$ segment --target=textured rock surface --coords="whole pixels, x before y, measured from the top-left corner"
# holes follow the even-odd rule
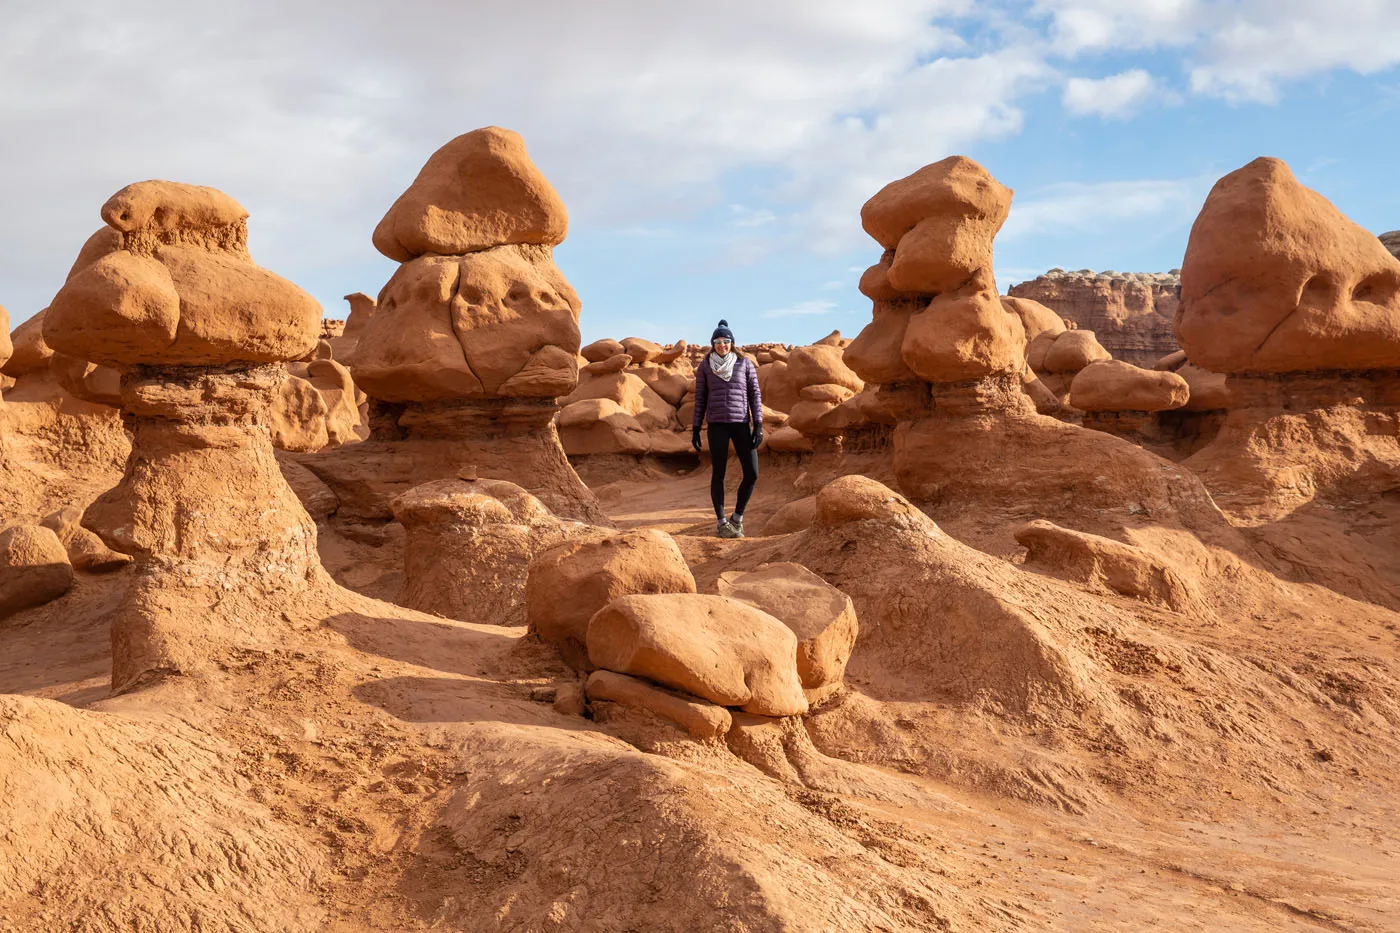
[[[800,564],[781,562],[765,565],[749,572],[733,571],[722,574],[718,581],[718,595],[749,603],[781,621],[797,635],[797,668],[803,687],[810,690],[841,682],[858,630],[855,609],[849,597]]]
[[[121,247],[72,272],[43,318],[43,336],[49,346],[77,358],[122,368],[138,365],[212,365],[273,362],[300,358],[316,347],[321,311],[319,305],[296,285],[255,265],[247,253],[246,211],[234,200],[216,189],[160,181],[134,183],[116,194],[102,208],[103,217],[120,238]]]
[[[631,594],[696,593],[696,582],[671,536],[655,529],[611,534],[603,533],[568,541],[541,552],[530,564],[526,588],[526,611],[529,628],[547,642],[556,646],[566,661],[579,670],[589,667],[586,641],[590,618],[613,600]]]
[[[1122,361],[1108,360],[1091,363],[1076,374],[1070,388],[1070,404],[1081,410],[1095,412],[1135,411],[1158,412],[1184,407],[1189,398],[1189,387],[1185,379],[1175,373],[1146,370]]]
[[[1280,373],[1294,371],[1400,369],[1400,264],[1377,238],[1347,219],[1326,198],[1300,184],[1282,161],[1262,157],[1218,180],[1193,225],[1182,270],[1182,303],[1176,324],[1183,348],[1196,365],[1221,373]]]
[[[404,582],[399,604],[442,616],[495,625],[523,625],[526,621],[526,580],[532,557],[572,536],[586,534],[587,526],[572,522],[561,522],[535,497],[516,484],[500,480],[455,480],[434,481],[412,489],[391,502],[394,518],[405,527]]]
[[[696,697],[667,690],[642,679],[606,670],[595,670],[589,676],[586,687],[587,698],[592,702],[611,702],[647,710],[675,723],[696,738],[705,739],[718,737],[729,731],[732,723],[732,714],[724,707]]]
[[[567,213],[556,192],[531,161],[519,134],[497,127],[484,127],[456,137],[432,155],[413,183],[394,203],[374,231],[374,246],[387,257],[401,263],[425,254],[457,255],[508,244],[558,245],[567,233]]]
[[[1141,367],[1149,367],[1160,357],[1179,347],[1172,323],[1180,303],[1178,296],[1179,276],[1171,273],[1072,273],[1056,269],[1036,278],[1013,285],[1008,291],[1009,296],[1038,302],[1075,327],[1092,332],[1113,357]]]
[[[796,670],[797,637],[779,620],[745,603],[723,597],[691,594],[626,595],[609,603],[590,619],[587,636],[588,658],[596,667],[641,677],[694,694],[722,706],[736,706],[753,713],[770,716],[794,715],[806,712],[808,706]]]
[[[73,582],[73,570],[66,552],[57,535],[49,528],[36,525],[15,525],[0,531],[0,620],[25,609],[53,600],[67,592]]]

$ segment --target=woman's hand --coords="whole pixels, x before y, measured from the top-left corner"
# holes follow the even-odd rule
[[[762,444],[764,436],[762,422],[754,424],[752,431],[752,445],[755,450]]]
[[[701,428],[697,426],[693,427],[692,436],[692,447],[698,452],[702,451]]]

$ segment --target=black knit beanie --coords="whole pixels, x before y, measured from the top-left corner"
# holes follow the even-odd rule
[[[727,320],[721,319],[718,326],[713,332],[711,338],[711,345],[715,340],[723,338],[732,341],[734,340],[734,336],[728,325]]]

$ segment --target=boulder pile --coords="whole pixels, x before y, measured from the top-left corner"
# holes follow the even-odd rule
[[[530,567],[526,609],[533,632],[556,648],[574,669],[590,673],[584,690],[587,701],[645,709],[682,727],[696,737],[713,738],[728,732],[734,710],[770,717],[797,716],[839,692],[857,634],[856,610],[847,596],[798,564],[778,563],[720,577],[717,595],[697,594],[694,578],[674,541],[663,532],[651,530],[571,540],[539,555]]]

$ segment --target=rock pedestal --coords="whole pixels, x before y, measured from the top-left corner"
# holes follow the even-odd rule
[[[560,517],[606,521],[594,498],[567,462],[554,425],[558,397],[570,395],[578,381],[579,298],[552,260],[552,247],[564,240],[568,217],[556,193],[528,157],[522,139],[511,131],[489,126],[460,136],[438,150],[376,228],[373,243],[383,254],[402,263],[381,292],[347,360],[356,383],[370,398],[370,438],[362,444],[300,459],[341,498],[341,515],[349,520],[388,520],[392,498],[424,482],[454,478],[462,467],[475,464],[483,478],[509,479],[532,491]]]
[[[44,339],[56,351],[112,367],[120,372],[120,404],[134,443],[121,482],[91,505],[83,521],[109,546],[136,558],[135,579],[113,623],[113,687],[122,691],[159,676],[206,669],[232,647],[274,639],[285,609],[325,576],[318,561],[315,526],[285,481],[274,457],[268,413],[289,361],[302,358],[315,349],[320,307],[295,285],[255,265],[246,252],[246,210],[216,190],[166,182],[144,182],[126,187],[103,206],[110,236],[93,237],[106,251],[87,249],[43,320]]]

